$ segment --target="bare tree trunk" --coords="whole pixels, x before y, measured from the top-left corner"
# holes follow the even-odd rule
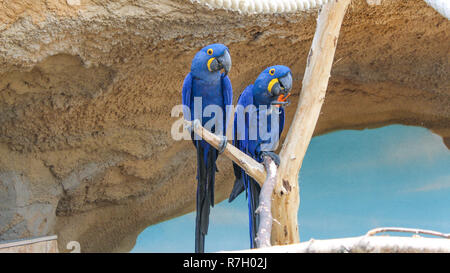
[[[260,192],[259,199],[259,206],[255,212],[259,214],[260,219],[257,234],[256,240],[257,248],[266,247],[271,247],[271,234],[273,218],[271,213],[272,195],[274,187],[276,182],[277,172],[277,166],[270,157],[266,156],[264,158],[264,165],[267,172],[267,176],[265,181]]]
[[[341,0],[335,2],[333,1],[323,6],[317,21],[316,31],[308,58],[301,95],[294,119],[280,154],[281,162],[279,167],[272,208],[272,214],[279,224],[272,227],[271,244],[289,244],[299,242],[297,215],[299,204],[298,174],[305,154],[315,128],[325,95],[340,28],[347,7],[351,0]],[[267,174],[263,166],[259,163],[232,145],[227,145],[224,151],[225,155],[242,168],[261,185],[263,185]],[[193,126],[195,132],[214,147],[218,148],[222,140],[221,138],[204,129],[199,122],[194,121]],[[185,121],[189,125],[193,123]]]
[[[281,223],[273,226],[272,233],[272,245],[299,243],[298,221],[299,195],[298,176],[302,162],[316,125],[325,96],[341,24],[350,0],[340,0],[331,2],[323,6],[318,17],[316,31],[308,57],[298,106],[291,126],[280,153],[281,162],[279,168],[272,209],[273,217]]]

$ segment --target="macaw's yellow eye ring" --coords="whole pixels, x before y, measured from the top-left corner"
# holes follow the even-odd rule
[[[269,74],[273,76],[275,73],[275,69],[273,68],[269,70]]]
[[[213,48],[212,50],[211,48],[207,50],[207,54],[209,55],[212,55],[213,53]]]

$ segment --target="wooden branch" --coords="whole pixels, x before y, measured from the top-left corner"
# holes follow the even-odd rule
[[[226,156],[242,168],[249,175],[253,178],[262,186],[266,178],[266,171],[263,165],[258,162],[228,142],[223,153]],[[206,129],[202,126],[199,120],[190,121],[184,120],[185,126],[193,126],[194,132],[199,136],[206,141],[211,145],[217,149],[218,149],[221,143],[222,138],[212,133]]]
[[[273,216],[279,221],[281,225],[274,225],[272,232],[272,244],[290,244],[299,242],[298,223],[299,192],[298,177],[302,162],[316,125],[325,96],[341,24],[350,0],[331,1],[331,2],[323,6],[318,17],[316,30],[308,57],[298,106],[291,126],[283,145],[280,155],[281,162],[278,171],[277,183],[275,187],[275,194],[272,209]]]
[[[393,227],[381,227],[383,228],[378,228],[370,230],[366,235],[368,236],[372,236],[378,233],[389,232],[402,232],[418,234],[424,234],[436,236],[445,238],[450,239],[450,234],[446,234],[439,232],[430,230],[416,229],[409,228]]]
[[[273,219],[271,213],[272,195],[274,187],[276,182],[277,172],[277,166],[270,157],[266,156],[264,158],[264,165],[267,172],[267,176],[265,181],[260,192],[259,199],[259,206],[255,212],[259,214],[260,219],[256,240],[257,248],[266,247],[270,247],[272,224]]]
[[[275,186],[277,174],[277,166],[270,157],[266,156],[264,158],[264,166],[228,142],[223,152],[227,157],[244,169],[246,173],[255,179],[262,187],[259,198],[260,200],[256,213],[260,213],[260,224],[258,228],[256,239],[257,247],[270,247],[272,223],[273,220],[271,212],[272,196],[273,190]],[[190,121],[184,120],[185,126],[193,128],[194,132],[204,140],[217,149],[221,146],[222,138],[210,132],[202,126],[199,120]]]
[[[441,252],[450,253],[450,239],[443,239],[419,237],[418,238],[412,237],[380,236],[361,236],[348,238],[323,240],[316,240],[312,239],[307,242],[296,244],[277,246],[270,247],[237,251],[233,251],[233,253],[424,253],[434,253]]]

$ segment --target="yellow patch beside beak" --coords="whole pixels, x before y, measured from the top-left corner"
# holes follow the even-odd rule
[[[274,85],[278,82],[279,82],[278,78],[276,78],[272,79],[269,83],[268,88],[268,90],[271,94],[271,90]]]
[[[210,72],[212,72],[211,67],[210,68],[211,63],[215,60],[214,56],[213,58],[210,58],[207,63],[207,67]]]

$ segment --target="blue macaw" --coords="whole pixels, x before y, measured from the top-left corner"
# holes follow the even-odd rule
[[[290,69],[285,66],[277,65],[266,68],[257,78],[253,85],[247,86],[240,96],[237,103],[234,121],[234,132],[233,145],[259,162],[263,161],[266,155],[271,157],[278,166],[280,162],[278,155],[273,152],[275,149],[284,126],[284,119],[285,117],[284,108],[288,103],[287,98],[292,87],[292,75]],[[229,202],[234,200],[245,188],[248,202],[249,214],[250,248],[253,248],[255,244],[255,238],[259,223],[259,217],[254,213],[259,204],[260,185],[253,179],[249,176],[237,165],[233,163],[235,178],[235,183],[229,198]],[[260,126],[266,126],[268,135],[264,136],[260,131]]]
[[[211,44],[201,49],[195,56],[192,61],[191,70],[185,78],[182,89],[182,103],[184,106],[184,119],[189,120],[200,119],[202,126],[213,121],[214,125],[209,129],[214,133],[224,136],[226,133],[226,128],[230,107],[232,104],[232,86],[229,78],[227,75],[231,67],[231,59],[229,50],[224,44]],[[201,139],[196,139],[191,127],[191,136],[197,151],[197,188],[195,246],[195,251],[200,253],[204,252],[205,236],[208,232],[210,208],[214,206],[214,191],[215,173],[217,170],[216,162],[219,151]],[[210,117],[194,110],[196,104],[193,101],[201,97],[201,113],[207,106],[219,106],[222,115],[215,114]],[[225,136],[222,144],[226,144]],[[224,73],[220,73],[223,68]]]

